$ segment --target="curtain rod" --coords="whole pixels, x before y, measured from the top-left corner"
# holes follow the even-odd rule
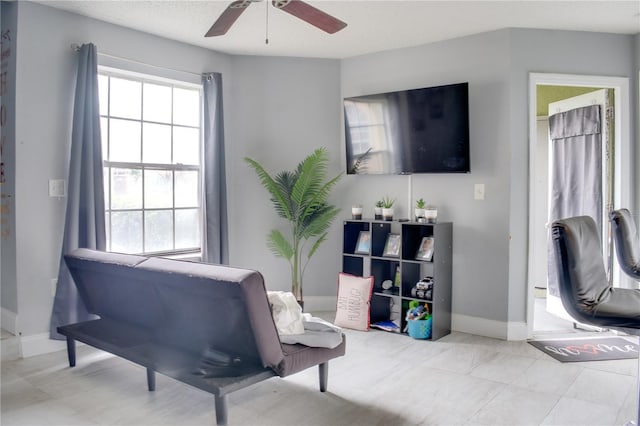
[[[189,74],[200,77],[210,73],[204,73],[200,74],[189,71],[171,68],[150,64],[144,63],[140,61],[104,53],[98,52],[98,56],[108,57],[113,59],[125,61],[144,66],[152,67],[165,70],[182,73]],[[77,52],[80,50],[81,45],[77,43],[71,43],[71,49]]]

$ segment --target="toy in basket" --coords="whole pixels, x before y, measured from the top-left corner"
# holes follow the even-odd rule
[[[407,311],[406,320],[407,324],[404,330],[406,332],[412,337],[416,339],[428,339],[431,337],[432,327],[432,317],[429,311],[428,304],[421,305],[418,301],[411,301],[409,304],[409,308]]]

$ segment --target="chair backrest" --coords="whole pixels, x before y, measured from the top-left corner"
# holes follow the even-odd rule
[[[601,249],[598,230],[594,220],[587,216],[581,216],[554,221],[551,228],[558,273],[558,281],[561,299],[564,306],[568,313],[578,321],[598,325],[605,325],[598,321],[594,322],[594,312],[603,293],[610,288],[606,275]]]
[[[610,214],[610,218],[613,225],[613,234],[619,265],[624,272],[635,280],[640,280],[640,246],[638,230],[634,221],[628,209],[613,210]]]

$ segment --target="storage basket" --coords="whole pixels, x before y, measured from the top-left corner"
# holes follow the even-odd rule
[[[425,320],[408,320],[408,335],[416,339],[428,339],[431,337],[432,329],[432,318]]]

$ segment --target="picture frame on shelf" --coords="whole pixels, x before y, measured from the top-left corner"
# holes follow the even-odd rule
[[[383,252],[383,256],[388,257],[399,257],[400,253],[401,240],[401,236],[398,234],[388,234],[385,244]]]
[[[371,243],[371,236],[369,231],[360,231],[356,245],[354,254],[365,254],[365,255],[370,253]]]
[[[432,261],[433,257],[434,247],[434,237],[423,237],[420,245],[416,253],[415,258],[417,260],[428,261]]]

